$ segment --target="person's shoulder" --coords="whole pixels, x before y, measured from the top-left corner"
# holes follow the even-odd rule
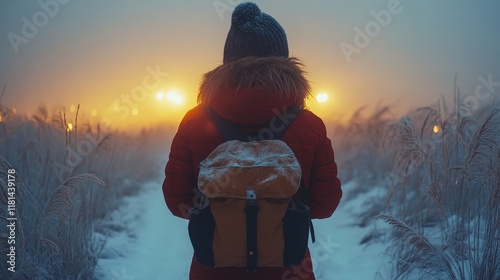
[[[321,118],[320,118],[312,112],[305,109],[301,111],[299,116],[295,118],[289,129],[290,131],[285,137],[287,144],[298,144],[310,146],[315,146],[319,145],[324,142],[326,137],[327,137],[326,128]]]
[[[198,105],[193,108],[187,111],[183,118],[181,122],[181,126],[183,126],[193,122],[194,121],[195,121],[201,117],[204,116],[204,108],[202,105]]]
[[[312,122],[323,123],[322,119],[311,111],[307,109],[303,109],[301,115],[309,121]]]
[[[203,119],[205,115],[205,111],[203,106],[201,105],[197,105],[197,106],[187,111],[178,126],[178,133],[184,134],[188,135],[189,133],[190,135],[192,130],[196,130],[201,126],[202,126],[200,123]]]
[[[311,111],[306,109],[304,109],[301,114],[300,117],[296,120],[303,126],[310,128],[315,134],[322,135],[326,134],[326,128],[324,123],[322,119]]]

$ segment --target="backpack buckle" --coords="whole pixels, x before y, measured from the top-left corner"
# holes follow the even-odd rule
[[[257,202],[257,198],[256,194],[254,190],[247,190],[246,194],[247,210],[254,211],[258,211]]]

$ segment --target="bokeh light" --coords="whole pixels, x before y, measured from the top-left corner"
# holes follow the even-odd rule
[[[160,91],[156,94],[156,98],[158,101],[162,101],[164,99],[165,95],[162,91]]]
[[[137,116],[139,113],[139,109],[135,107],[135,108],[132,109],[132,114],[133,116]]]
[[[318,93],[316,96],[316,98],[317,102],[322,103],[326,103],[324,102],[328,101],[329,97],[327,93]]]
[[[182,104],[183,100],[183,98],[179,91],[175,90],[172,90],[167,93],[167,101],[168,101],[175,104],[175,105],[179,105]]]
[[[436,135],[437,134],[441,131],[441,127],[438,125],[434,125],[433,127],[433,131]]]

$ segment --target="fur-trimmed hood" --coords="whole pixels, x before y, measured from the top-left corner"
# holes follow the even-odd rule
[[[310,93],[310,84],[304,76],[303,65],[297,58],[266,57],[245,57],[221,65],[204,75],[199,91],[198,102],[210,107],[222,117],[238,123],[255,125],[264,123],[276,115],[275,110],[282,111],[284,107],[293,106],[304,108],[305,100]]]

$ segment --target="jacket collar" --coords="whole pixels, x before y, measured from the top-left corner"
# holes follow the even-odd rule
[[[310,87],[302,69],[302,65],[298,59],[294,58],[268,57],[259,58],[253,57],[246,57],[225,63],[205,74],[201,83],[198,98],[198,102],[211,108],[222,117],[233,122],[249,125],[260,125],[267,122],[285,107],[293,106],[304,108],[305,100],[310,93]]]

